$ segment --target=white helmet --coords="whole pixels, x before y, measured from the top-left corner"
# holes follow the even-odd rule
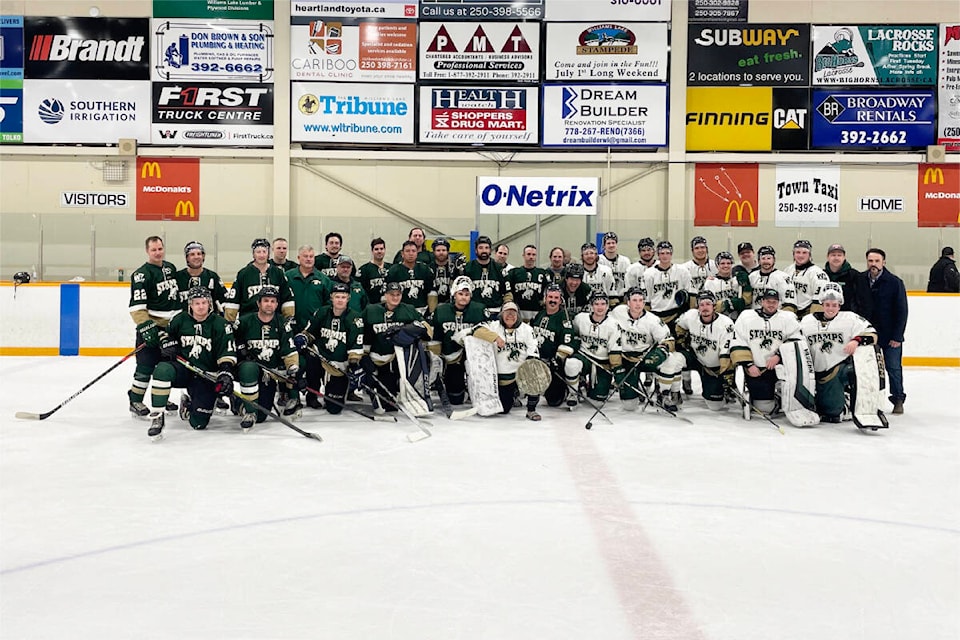
[[[819,294],[819,298],[821,303],[827,300],[836,300],[841,307],[844,303],[844,296],[842,287],[839,283],[833,282],[828,282],[823,285]]]

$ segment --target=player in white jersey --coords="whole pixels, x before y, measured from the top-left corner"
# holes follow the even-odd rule
[[[845,390],[856,382],[852,357],[860,345],[874,345],[877,341],[876,331],[866,319],[852,312],[839,310],[843,303],[843,291],[838,283],[828,283],[821,290],[821,300],[823,311],[810,313],[801,320],[801,330],[810,347],[816,374],[816,406],[822,422],[839,423],[845,406]]]
[[[613,272],[610,267],[600,264],[597,252],[597,246],[589,242],[581,245],[581,262],[584,271],[583,282],[590,286],[593,291],[602,291],[608,296],[613,296],[614,280]]]
[[[684,357],[674,351],[674,340],[669,330],[655,314],[646,311],[643,291],[637,287],[627,292],[626,304],[616,307],[610,314],[619,327],[623,364],[622,370],[616,373],[624,410],[635,410],[640,393],[640,372],[655,373],[658,386],[658,403],[669,411],[676,412],[679,399],[680,383],[679,374],[684,365]]]
[[[760,268],[750,273],[749,278],[750,284],[755,292],[765,289],[774,289],[778,292],[781,308],[796,314],[796,292],[787,274],[775,268],[776,257],[775,250],[770,246],[761,246],[758,252]],[[760,299],[755,296],[752,303],[753,309],[758,310],[761,305]]]
[[[750,307],[753,299],[753,290],[750,284],[748,273],[742,270],[734,275],[733,270],[734,257],[729,252],[721,251],[716,255],[717,274],[707,279],[702,289],[713,293],[716,301],[716,311],[735,320],[741,311]]]
[[[502,305],[498,319],[478,325],[472,332],[475,337],[494,343],[496,350],[496,362],[500,399],[505,415],[513,406],[514,397],[519,393],[516,381],[516,373],[523,361],[529,358],[539,358],[538,341],[529,325],[519,321],[519,309],[516,303],[508,301]],[[527,396],[527,420],[540,421],[541,417],[536,411],[540,396]]]
[[[697,296],[698,307],[685,312],[679,319],[676,326],[678,351],[683,353],[687,367],[698,372],[702,385],[702,394],[708,408],[712,410],[721,410],[724,404],[725,387],[734,387],[734,368],[730,355],[731,346],[734,336],[734,322],[729,317],[717,313],[717,301],[713,292],[703,289]]]
[[[822,307],[819,301],[819,293],[822,286],[829,281],[829,277],[822,268],[812,263],[811,258],[812,244],[806,240],[799,240],[794,244],[793,253],[794,263],[787,267],[785,273],[790,279],[796,292],[797,317],[802,319],[806,314],[822,311]]]
[[[735,337],[731,349],[731,358],[734,364],[744,368],[751,400],[757,409],[768,414],[776,409],[776,390],[777,375],[774,367],[781,362],[779,348],[785,341],[802,339],[799,323],[793,313],[780,309],[780,292],[773,288],[767,288],[760,292],[760,309],[743,311],[735,324]]]
[[[616,322],[609,314],[609,300],[607,295],[601,291],[593,291],[590,300],[591,311],[577,314],[573,320],[574,330],[580,341],[580,348],[572,357],[580,359],[583,363],[582,375],[588,376],[592,382],[587,395],[593,400],[605,401],[609,395],[612,378],[611,371],[620,367],[622,363],[619,328]]]
[[[646,305],[673,331],[673,325],[680,314],[689,308],[689,271],[681,266],[672,263],[673,247],[669,241],[661,241],[657,246],[658,262],[652,267],[645,270],[644,275],[643,288],[646,294]]]
[[[602,241],[602,252],[598,257],[598,261],[602,265],[610,268],[613,276],[613,283],[610,294],[611,298],[611,306],[615,306],[621,303],[627,290],[626,275],[631,266],[630,260],[625,256],[618,254],[618,235],[611,231],[604,234]]]
[[[653,265],[656,261],[655,245],[653,239],[646,237],[638,241],[639,260],[631,264],[625,276],[625,283],[628,290],[637,287],[643,287],[643,275],[645,270]]]
[[[695,236],[690,243],[692,255],[692,259],[680,265],[690,273],[690,282],[688,290],[693,297],[703,288],[704,282],[711,276],[716,275],[717,271],[716,265],[710,258],[708,254],[709,251],[707,241],[703,236]]]

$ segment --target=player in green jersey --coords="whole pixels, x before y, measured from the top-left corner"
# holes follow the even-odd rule
[[[184,311],[188,310],[186,297],[189,290],[194,287],[201,286],[210,291],[214,302],[214,312],[223,314],[223,306],[234,292],[226,288],[220,276],[215,272],[208,269],[204,266],[205,256],[205,247],[197,241],[189,241],[184,248],[186,267],[175,273],[181,302]]]
[[[570,263],[564,270],[564,281],[562,287],[563,304],[569,315],[574,318],[577,313],[590,310],[589,301],[592,290],[590,286],[583,282],[584,271],[582,265],[575,263]]]
[[[463,274],[472,280],[474,287],[471,299],[482,304],[493,315],[498,313],[503,302],[509,299],[500,266],[491,258],[492,242],[488,236],[479,236],[475,242],[475,249],[476,259],[469,261],[464,268]]]
[[[136,367],[132,384],[128,394],[130,412],[137,417],[145,417],[151,412],[143,401],[155,369],[161,358],[160,345],[160,332],[181,310],[175,266],[164,260],[165,254],[163,239],[158,236],[150,236],[144,241],[148,261],[131,274],[130,285],[131,294],[128,309],[137,329],[136,346],[147,345],[136,354]],[[178,408],[172,404],[167,409],[174,411]]]
[[[257,311],[256,295],[263,286],[272,285],[278,287],[282,316],[293,317],[295,313],[295,302],[285,275],[279,268],[269,263],[270,242],[263,238],[258,238],[251,245],[253,261],[239,271],[232,285],[233,297],[225,305],[225,318],[232,324],[241,314]]]
[[[273,240],[272,247],[272,256],[268,262],[276,266],[285,272],[289,270],[297,268],[297,263],[287,259],[288,251],[288,241],[284,238],[278,237]]]
[[[433,274],[429,266],[417,260],[417,245],[412,241],[405,241],[401,253],[402,261],[398,264],[394,264],[387,273],[386,279],[388,283],[399,283],[402,293],[402,302],[413,307],[422,315],[426,315],[428,311],[432,313],[437,304],[437,296],[434,287]]]
[[[514,267],[506,273],[505,278],[507,289],[512,295],[512,299],[519,306],[521,320],[528,323],[541,311],[544,292],[550,281],[550,275],[546,270],[536,266],[538,253],[535,245],[529,244],[524,247],[523,254],[523,266]]]
[[[386,249],[384,240],[378,237],[371,241],[371,260],[359,268],[358,277],[367,294],[368,302],[372,304],[381,303],[385,291],[386,275],[392,264],[384,261]]]
[[[408,235],[408,241],[414,242],[417,248],[416,262],[421,262],[429,266],[432,265],[434,258],[433,254],[425,245],[426,234],[424,228],[412,228]],[[393,264],[399,264],[402,260],[402,249],[394,255]]]
[[[561,287],[557,284],[549,284],[544,295],[544,307],[537,315],[530,324],[534,334],[538,341],[540,357],[546,361],[554,373],[551,383],[544,393],[548,406],[555,407],[560,406],[566,400],[567,407],[572,410],[578,405],[576,393],[567,394],[571,385],[575,390],[583,365],[582,361],[570,357],[579,347],[579,341],[574,331],[572,323],[563,304]]]
[[[431,268],[433,275],[434,289],[437,295],[437,304],[450,302],[451,296],[450,285],[461,275],[464,264],[460,261],[463,257],[459,254],[450,255],[450,241],[443,237],[438,237],[433,243],[433,252],[434,260]]]

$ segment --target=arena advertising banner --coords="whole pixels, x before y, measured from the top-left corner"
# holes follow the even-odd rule
[[[813,25],[813,85],[860,85],[864,86],[917,85],[935,86],[937,71],[937,27],[933,25],[913,26],[904,25],[826,26]]]
[[[121,138],[134,138],[143,144],[151,141],[150,121],[151,87],[149,82],[106,81],[96,80],[25,80],[24,84],[23,139],[25,143],[116,143]]]
[[[200,160],[196,158],[160,158],[138,157],[136,165],[136,221],[198,221],[200,214]]]
[[[550,21],[577,21],[587,17],[593,20],[609,21],[671,22],[671,0],[547,0],[544,19]]]
[[[635,81],[666,81],[667,65],[667,24],[582,22],[578,23],[547,23],[545,80],[612,80]]]
[[[23,18],[19,16],[0,16],[0,144],[8,144],[23,143],[23,62]]]
[[[544,85],[542,100],[542,146],[583,147],[591,146],[614,147],[662,147],[667,145],[667,86],[634,84],[618,85],[581,84],[577,85]]]
[[[919,164],[918,169],[918,227],[960,227],[960,164]]]
[[[291,86],[291,139],[295,142],[389,144],[412,144],[414,140],[414,86],[407,84],[381,84],[293,82]]]
[[[155,83],[151,84],[153,96],[152,138],[154,144],[164,144],[194,146],[272,146],[274,137],[273,84],[227,83]]]
[[[273,22],[242,21],[156,20],[152,21],[153,43],[152,77],[154,81],[264,82],[272,78],[274,69],[273,47],[274,39]]]
[[[365,18],[385,19],[402,18],[414,20],[418,17],[418,0],[337,0],[333,2],[326,0],[292,0],[291,9],[292,23],[299,23],[296,17],[325,18],[335,17],[360,19]]]
[[[535,21],[543,19],[544,0],[420,0],[420,19],[447,19],[463,21],[520,20],[530,20]]]
[[[453,80],[476,81],[481,80],[535,82],[539,79],[540,45],[540,27],[538,23],[498,22],[473,23],[461,22],[430,22],[420,24],[419,58],[418,71],[421,80]]]
[[[936,102],[932,90],[912,90],[893,91],[839,91],[813,90],[812,140],[811,149],[856,149],[901,150],[924,147],[935,143],[936,136],[935,117]]]
[[[728,26],[713,24],[689,24],[687,57],[688,86],[720,86],[743,85],[766,86],[810,86],[810,24],[753,24],[741,26]]]
[[[743,87],[692,87],[687,90],[686,136],[687,151],[736,151],[807,150],[809,135],[809,89],[795,88]]]
[[[194,18],[217,19],[274,20],[274,0],[153,0],[153,16],[159,18]]]
[[[696,163],[695,168],[695,181],[694,190],[695,226],[757,227],[759,219],[759,164],[736,164]]]
[[[421,86],[419,97],[419,142],[447,144],[536,145],[538,141],[539,109],[538,89],[534,87],[439,87]]]
[[[599,206],[600,182],[599,177],[477,177],[476,212],[480,214],[512,215],[597,215]]]
[[[312,20],[300,20],[291,26],[291,79],[296,80],[330,80],[360,82],[415,82],[417,55],[417,24],[413,22],[384,21],[380,19],[319,18]]]
[[[60,208],[127,208],[130,202],[130,194],[126,192],[105,192],[83,191],[62,191],[60,194]]]
[[[71,79],[150,80],[150,20],[146,18],[82,18],[28,17],[24,17],[24,46],[25,50],[24,75],[25,79]]]
[[[743,23],[748,22],[748,0],[688,0],[688,22]]]
[[[938,97],[939,101],[938,120],[938,144],[944,145],[948,151],[960,151],[960,23],[956,24],[940,24]]]
[[[777,227],[839,227],[840,166],[835,165],[787,165],[777,164],[776,171],[775,214]]]
[[[15,79],[24,79],[24,65],[23,44],[24,40],[23,17],[19,16],[1,15],[0,20],[0,80]]]

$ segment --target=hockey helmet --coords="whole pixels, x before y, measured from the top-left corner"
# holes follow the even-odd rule
[[[841,307],[844,303],[844,296],[842,287],[839,283],[833,282],[828,282],[823,285],[819,293],[819,299],[821,303],[827,300],[835,300]]]
[[[251,244],[251,250],[254,251],[258,248],[262,247],[265,248],[270,249],[270,242],[265,238],[256,238]]]
[[[476,247],[482,244],[485,244],[492,247],[493,245],[492,241],[490,237],[485,235],[480,235],[482,236],[478,236],[474,244],[475,248]]]
[[[770,255],[774,257],[776,256],[775,250],[772,246],[766,245],[760,247],[757,253],[758,256]]]
[[[462,290],[472,292],[473,286],[472,279],[468,276],[458,276],[453,282],[451,286],[451,293],[455,293]]]
[[[604,245],[609,240],[619,241],[618,235],[612,231],[607,231],[602,237],[602,241]]]
[[[712,291],[705,289],[701,289],[697,295],[697,300],[698,304],[702,301],[706,300],[712,302],[710,303],[716,304],[717,300],[716,295]]]
[[[279,288],[273,285],[269,285],[262,286],[257,295],[257,300],[267,297],[273,297],[279,301]]]
[[[205,249],[203,245],[199,242],[193,239],[184,246],[184,256],[188,256],[190,252],[194,250],[199,250],[205,256]]]
[[[585,251],[590,250],[597,251],[597,246],[591,242],[587,242],[582,244],[580,248],[581,254]]]
[[[545,293],[554,292],[561,292],[562,290],[559,284],[555,283],[551,283],[546,286]]]
[[[649,237],[646,237],[639,240],[637,246],[638,250],[642,250],[646,248],[654,249],[655,245],[653,239]]]
[[[737,251],[738,255],[743,253],[745,251],[753,251],[754,249],[752,243],[748,242],[742,242],[738,244]]]
[[[564,278],[573,278],[582,279],[584,275],[584,270],[583,266],[577,263],[571,263],[565,268],[564,273]]]
[[[646,297],[645,291],[642,287],[638,286],[633,286],[627,290],[625,295],[625,299],[628,300],[635,295],[638,295],[644,298]]]
[[[802,239],[796,241],[793,246],[794,249],[803,249],[812,250],[812,243],[807,240]]]
[[[448,239],[444,237],[439,237],[435,239],[432,245],[432,248],[435,249],[439,246],[447,247],[448,252],[451,246]]]
[[[720,251],[722,252],[718,252],[715,258],[715,262],[718,263],[722,260],[729,260],[731,263],[734,262],[734,257],[730,252],[724,251]]]
[[[188,303],[191,302],[195,299],[204,298],[212,302],[212,295],[207,288],[200,286],[194,286],[187,291],[187,299]]]
[[[588,301],[592,304],[594,301],[602,299],[602,300],[609,301],[609,297],[605,291],[598,289],[591,291]]]
[[[331,294],[342,293],[350,295],[350,289],[348,285],[342,282],[337,282],[333,284],[331,290]]]
[[[384,287],[385,292],[388,293],[396,291],[397,292],[402,292],[402,288],[399,282],[392,281],[386,283]]]
[[[780,295],[779,291],[773,288],[767,288],[762,290],[759,297],[761,300],[769,298],[775,298],[778,300],[780,299]]]
[[[690,244],[691,249],[695,248],[696,246],[701,245],[707,246],[708,244],[706,238],[698,235],[691,239]]]
[[[31,281],[31,277],[29,273],[24,271],[18,271],[13,276],[13,281],[14,285],[20,285],[29,283]]]
[[[662,250],[667,250],[673,253],[674,251],[673,244],[665,240],[658,243],[656,247],[657,254]]]

